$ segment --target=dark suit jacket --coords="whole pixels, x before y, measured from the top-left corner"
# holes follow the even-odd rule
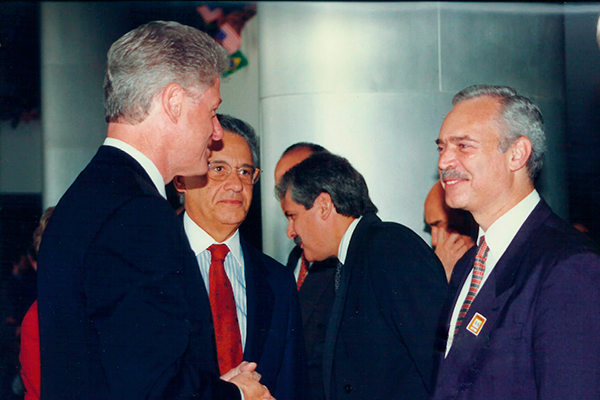
[[[428,245],[411,230],[397,223],[383,222],[374,214],[365,214],[352,235],[342,274],[342,280],[335,299],[328,328],[324,356],[324,380],[328,400],[355,399],[406,399],[414,400],[427,398],[432,388],[435,332],[447,285],[442,265]]]
[[[262,375],[261,382],[269,388],[273,396],[279,400],[301,400],[306,398],[306,363],[302,331],[301,317],[296,287],[293,277],[284,266],[253,247],[242,238],[241,243],[245,266],[247,305],[247,333],[244,360],[256,362],[258,366],[257,371]]]
[[[334,298],[334,281],[337,259],[334,258],[312,264],[304,282],[299,291],[300,306],[302,311],[302,319],[308,370],[308,385],[310,389],[310,400],[317,400],[325,399],[323,380],[323,351],[327,327]],[[288,269],[293,272],[302,254],[301,246],[296,246],[290,253],[287,264]]]
[[[456,337],[448,356],[441,363],[434,399],[596,399],[600,397],[600,259],[590,249],[583,236],[551,211],[543,199],[535,208],[498,262],[472,304]],[[451,313],[458,294],[472,267],[476,250],[472,249],[456,265],[442,322],[442,329],[447,332]],[[487,319],[477,337],[465,329],[477,312]]]
[[[168,202],[160,196],[147,174],[134,159],[116,148],[102,146],[93,159],[60,200],[45,232],[39,255],[39,311],[41,354],[41,399],[183,399],[195,396],[204,399],[240,399],[238,387],[219,379],[214,332],[208,300],[196,261],[180,223]]]

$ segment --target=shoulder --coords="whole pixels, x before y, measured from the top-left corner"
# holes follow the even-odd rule
[[[432,251],[425,241],[411,229],[399,223],[386,221],[376,221],[370,223],[363,232],[363,242],[368,246],[375,249],[379,248],[391,250],[396,253],[419,254],[431,255]]]
[[[371,222],[361,233],[360,244],[358,244],[358,254],[364,254],[364,260],[372,271],[379,271],[376,275],[390,279],[397,277],[406,282],[422,280],[433,282],[438,282],[440,287],[445,286],[446,281],[441,264],[432,249],[411,229],[401,224],[394,222],[384,222],[379,220]]]

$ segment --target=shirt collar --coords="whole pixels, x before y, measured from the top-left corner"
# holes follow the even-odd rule
[[[480,238],[485,234],[485,240],[494,256],[499,260],[525,221],[539,202],[541,198],[535,188],[530,194],[510,210],[499,218],[488,228],[487,232],[484,232],[481,227],[479,228],[478,243]]]
[[[183,219],[184,219],[184,228],[189,240],[192,249],[195,255],[197,256],[213,244],[218,243],[204,230],[193,221],[185,211]],[[239,234],[239,230],[236,230],[234,234],[222,243],[227,245],[231,253],[239,264],[243,266],[243,259]]]
[[[353,221],[348,227],[341,240],[338,252],[338,260],[344,265],[347,254],[351,238],[355,229],[359,222],[362,218],[362,216]]]
[[[114,138],[106,138],[103,144],[109,146],[117,148],[126,153],[137,161],[149,176],[163,198],[167,198],[164,180],[159,170],[153,162],[144,154],[127,143]]]

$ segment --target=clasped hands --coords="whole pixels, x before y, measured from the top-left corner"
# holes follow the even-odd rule
[[[220,377],[221,379],[234,384],[240,388],[244,395],[244,400],[276,400],[271,395],[269,389],[264,385],[260,384],[261,375],[256,371],[257,363],[244,361]]]

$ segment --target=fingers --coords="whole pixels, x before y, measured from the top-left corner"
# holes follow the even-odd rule
[[[257,381],[260,381],[262,375],[255,371],[258,365],[254,362],[242,361],[237,367],[233,368],[220,377],[222,380],[229,381],[233,378],[242,373],[249,373],[251,377]]]
[[[242,391],[244,395],[245,400],[260,400],[264,399],[268,400],[272,400],[273,398],[270,392],[266,386],[261,384],[253,377],[253,373],[249,372],[242,372],[234,377],[230,382],[238,386]]]
[[[252,372],[256,370],[257,364],[258,363],[252,362],[242,361],[238,367],[241,372]]]

